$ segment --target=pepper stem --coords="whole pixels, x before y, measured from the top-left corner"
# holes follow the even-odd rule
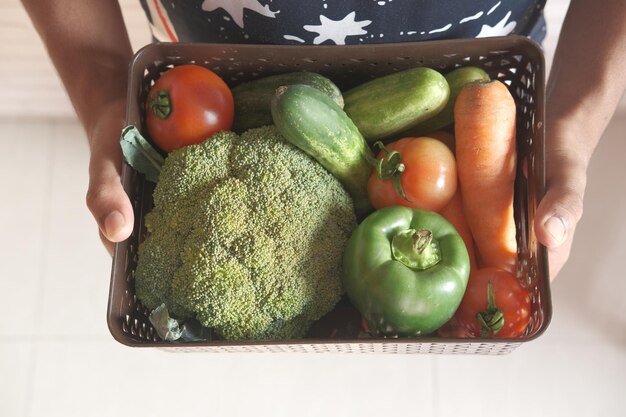
[[[491,335],[496,335],[503,327],[505,323],[505,319],[502,311],[497,306],[495,300],[495,292],[490,279],[488,283],[487,309],[476,314],[476,317],[481,326],[481,337],[485,337]]]
[[[401,176],[406,167],[402,161],[400,152],[395,150],[391,151],[380,141],[378,141],[373,144],[384,152],[386,156],[381,159],[369,157],[368,159],[371,165],[375,167],[379,179],[383,180],[391,180],[397,193],[405,200],[409,201],[405,193],[401,184]]]
[[[438,243],[433,237],[432,231],[427,229],[407,229],[398,233],[393,237],[391,245],[393,258],[410,268],[416,270],[425,270],[432,267],[441,261],[441,255]]]
[[[152,111],[158,118],[163,120],[167,118],[171,114],[172,108],[170,99],[168,91],[163,90],[159,90],[152,99],[150,105]]]

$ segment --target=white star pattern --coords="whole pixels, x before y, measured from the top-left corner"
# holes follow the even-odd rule
[[[464,18],[459,21],[460,24],[465,23],[470,21],[475,20],[481,17],[482,16],[484,12],[482,11],[481,11],[476,14],[472,16],[469,16]]]
[[[511,15],[511,11],[509,11],[504,18],[495,25],[496,26],[483,25],[480,32],[476,37],[477,38],[498,36],[502,36],[510,34],[516,26],[516,21],[507,22]]]
[[[344,45],[346,37],[351,36],[367,34],[367,30],[362,29],[372,23],[370,20],[359,21],[355,21],[356,12],[353,11],[339,21],[332,20],[323,15],[320,16],[320,25],[305,25],[304,29],[310,32],[316,33],[320,36],[315,37],[313,43],[317,45],[329,40],[333,42],[337,45]]]
[[[204,0],[202,6],[202,10],[210,12],[221,8],[227,12],[238,26],[243,29],[244,27],[244,23],[243,19],[244,9],[248,9],[267,17],[274,18],[279,11],[271,11],[268,5],[263,5],[259,2],[255,0]]]

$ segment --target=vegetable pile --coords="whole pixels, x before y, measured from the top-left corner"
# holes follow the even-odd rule
[[[230,88],[209,70],[186,64],[166,71],[153,87],[146,104],[147,140],[133,126],[123,130],[122,146],[127,162],[156,184],[153,209],[145,218],[148,234],[140,246],[135,279],[136,297],[153,312],[151,321],[163,339],[204,340],[208,337],[230,340],[257,339],[290,339],[304,337],[313,323],[331,311],[344,296],[361,314],[364,329],[370,337],[414,337],[437,334],[446,337],[521,337],[530,321],[530,296],[517,277],[517,245],[513,211],[513,197],[516,168],[515,130],[516,104],[506,86],[477,67],[461,67],[445,74],[421,66],[375,79],[344,91],[320,73],[295,72],[256,79]],[[200,327],[202,336],[191,334]],[[207,127],[207,120],[220,121]]]

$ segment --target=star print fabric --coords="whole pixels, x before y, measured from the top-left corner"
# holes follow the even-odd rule
[[[153,35],[156,40],[169,41],[268,44],[336,44],[385,43],[411,41],[498,36],[516,34],[541,38],[545,30],[541,14],[546,0],[302,0],[140,0],[150,22]]]

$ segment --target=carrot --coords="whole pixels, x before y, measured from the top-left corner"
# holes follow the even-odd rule
[[[516,233],[513,211],[514,184],[516,171],[516,155],[515,128],[516,108],[514,99],[507,88],[501,81],[494,81],[470,83],[463,87],[457,98],[454,111],[457,166],[465,214],[476,245],[479,267],[491,266],[514,270],[517,260],[517,250]]]
[[[457,188],[456,192],[444,208],[440,210],[439,214],[441,215],[453,225],[465,243],[470,259],[470,270],[473,271],[477,268],[476,257],[473,238],[468,224],[466,218],[463,207],[463,200],[460,188]]]

